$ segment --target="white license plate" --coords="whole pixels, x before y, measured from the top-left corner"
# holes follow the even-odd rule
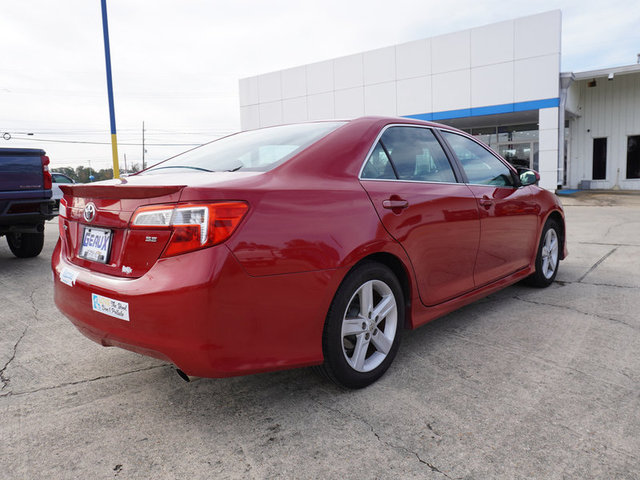
[[[111,232],[110,230],[91,227],[84,227],[82,243],[80,248],[79,257],[89,260],[104,263],[108,262],[111,243]]]

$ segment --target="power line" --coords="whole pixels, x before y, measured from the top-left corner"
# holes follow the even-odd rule
[[[18,140],[24,140],[41,142],[56,143],[79,144],[104,145],[111,145],[111,142],[101,142],[91,141],[71,140],[49,139],[30,137],[24,137],[14,136],[11,138]],[[158,146],[171,147],[176,146],[191,147],[203,145],[203,143],[154,143],[150,144],[145,142],[145,145],[152,146]],[[143,143],[119,143],[119,145],[130,146],[141,146]]]

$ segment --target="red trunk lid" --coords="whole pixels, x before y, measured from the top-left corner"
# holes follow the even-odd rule
[[[67,259],[72,263],[98,272],[121,277],[136,278],[145,274],[162,254],[171,234],[170,230],[148,229],[129,229],[129,223],[134,211],[141,206],[153,204],[172,204],[178,202],[184,185],[155,186],[157,185],[98,184],[90,185],[62,186],[67,204],[66,218],[60,218],[60,234]],[[110,231],[110,251],[105,263],[85,259],[79,256],[85,228],[96,228]],[[90,215],[84,216],[85,210],[89,204],[95,205],[95,216],[89,220]]]
[[[67,206],[66,218],[60,218],[60,235],[64,248],[63,252],[71,263],[100,273],[127,278],[136,278],[145,274],[161,256],[171,237],[170,229],[130,227],[130,221],[137,208],[148,205],[168,205],[187,202],[234,201],[251,200],[245,196],[265,181],[261,172],[225,172],[170,174],[146,174],[91,184],[61,186]],[[110,252],[105,264],[79,257],[85,228],[96,228],[110,231]],[[85,209],[91,202],[95,207],[95,217],[89,221],[84,217]]]

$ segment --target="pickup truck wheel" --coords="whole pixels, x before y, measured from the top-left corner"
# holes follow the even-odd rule
[[[44,232],[38,233],[10,233],[6,235],[8,245],[12,253],[19,258],[28,258],[38,256],[42,250],[44,243]]]

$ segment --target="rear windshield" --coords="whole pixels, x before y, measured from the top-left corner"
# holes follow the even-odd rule
[[[160,163],[143,172],[143,174],[170,173],[179,170],[194,170],[214,172],[225,171],[266,171],[285,161],[344,124],[346,122],[320,122],[279,126],[242,132],[217,140],[191,150]]]

